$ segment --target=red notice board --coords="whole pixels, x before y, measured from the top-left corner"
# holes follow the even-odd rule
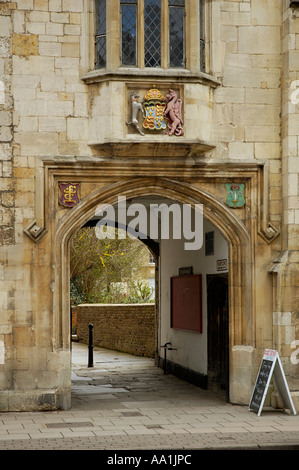
[[[180,329],[198,332],[198,333],[202,333],[202,275],[188,275],[172,277],[171,280],[171,328]]]

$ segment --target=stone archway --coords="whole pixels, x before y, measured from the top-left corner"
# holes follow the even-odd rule
[[[218,228],[228,243],[229,249],[229,310],[230,314],[229,327],[229,337],[230,349],[236,345],[252,346],[254,342],[254,331],[252,315],[251,252],[250,236],[246,227],[229,208],[215,199],[212,195],[196,186],[175,180],[160,178],[135,178],[106,186],[94,192],[88,196],[76,207],[58,221],[56,230],[53,256],[54,262],[54,280],[53,335],[58,349],[70,349],[69,314],[69,242],[72,235],[89,220],[93,217],[96,207],[100,204],[115,204],[119,196],[124,196],[128,199],[153,195],[167,198],[182,203],[194,205],[199,203],[204,205],[204,216]],[[231,360],[232,372],[234,369],[232,356]],[[233,378],[230,382],[234,386]]]

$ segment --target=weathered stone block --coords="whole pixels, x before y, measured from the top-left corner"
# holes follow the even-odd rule
[[[32,10],[34,9],[33,0],[18,0],[18,8],[21,10]]]
[[[11,28],[10,19],[8,16],[0,16],[0,37],[9,37],[10,35]]]
[[[29,33],[34,34],[39,36],[39,40],[42,41],[42,36],[40,35],[45,35],[46,28],[46,24],[42,23],[33,22],[31,23],[26,23],[26,29],[27,33]]]
[[[0,37],[0,57],[9,57],[10,53],[10,42],[8,37]]]
[[[65,23],[69,23],[69,13],[59,13],[54,12],[52,13],[51,14],[51,21],[54,23],[60,23],[64,24]],[[67,11],[69,12],[69,10]]]
[[[35,0],[35,6],[36,10],[48,11],[48,0]]]
[[[14,194],[11,192],[3,192],[1,195],[1,202],[4,207],[13,207],[14,205]]]
[[[21,154],[24,156],[36,156],[37,154],[44,155],[53,154],[57,153],[58,149],[58,138],[56,134],[47,132],[37,134],[29,132],[25,134],[18,134],[17,139],[21,146]],[[34,197],[34,194],[31,195]],[[26,196],[29,197],[29,195]]]
[[[58,149],[59,155],[77,155],[79,151],[79,145],[77,142],[71,141],[71,142],[66,140],[65,141],[59,142],[58,145]]]
[[[83,0],[62,0],[63,11],[80,12],[84,11],[83,10]]]
[[[72,115],[73,113],[73,102],[71,101],[51,101],[53,102],[49,102],[47,108],[48,112],[48,116],[66,117]]]
[[[66,120],[62,117],[43,117],[39,119],[39,130],[42,132],[65,132],[66,130]]]
[[[0,126],[7,126],[11,125],[11,113],[7,111],[0,111]]]
[[[12,131],[11,127],[5,126],[7,127],[4,126],[0,127],[0,142],[10,142],[12,139]]]
[[[253,158],[254,156],[254,148],[253,143],[233,142],[232,141],[229,145],[229,154],[230,158],[238,158],[240,159],[245,158]]]
[[[61,55],[67,57],[79,57],[80,55],[80,48],[79,44],[69,43],[64,43],[60,46],[62,47],[61,51]]]
[[[52,42],[40,42],[39,47],[39,54],[42,56],[56,57],[60,57],[62,55],[61,50],[61,45],[60,43]]]
[[[52,23],[50,22],[46,24],[46,34],[50,36],[62,36],[63,34],[63,24],[57,23]]]
[[[273,25],[280,26],[281,22],[281,11],[280,0],[263,0],[263,3],[259,0],[251,0],[251,10],[252,20],[254,24],[259,25]]]
[[[74,140],[85,140],[89,138],[89,127],[88,122],[86,119],[80,118],[68,118],[67,121],[67,135],[69,139]]]
[[[13,59],[14,75],[35,75],[39,77],[43,74],[54,73],[54,58],[49,57],[31,56],[26,58],[18,56],[14,56]]]
[[[250,346],[235,345],[231,351],[231,363],[233,364],[231,372],[230,385],[230,391],[231,389],[230,398],[231,402],[235,404],[242,404],[247,403],[249,404],[255,380],[255,375],[256,371],[254,370],[255,354],[255,349]]]
[[[239,53],[260,54],[276,54],[280,49],[280,27],[273,27],[258,26],[254,27],[239,27]],[[267,37],[267,41],[265,41],[265,36]]]
[[[12,41],[12,48],[13,54],[14,54],[18,56],[27,56],[38,55],[38,39],[37,35],[33,34],[27,35],[29,34],[13,34]]]
[[[36,8],[34,8],[29,14],[29,21],[31,22],[48,23],[49,21],[49,13],[45,11],[42,11]]]
[[[62,8],[62,0],[49,0],[49,11],[51,11],[60,12]]]

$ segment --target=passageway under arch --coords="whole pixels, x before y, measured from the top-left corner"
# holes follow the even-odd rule
[[[204,208],[200,203],[194,207],[190,204],[179,203],[166,197],[147,195],[129,199],[119,198],[117,203],[111,206],[105,204],[97,206],[94,216],[85,223],[83,227],[92,227],[96,230],[105,226],[126,229],[132,236],[140,239],[152,251],[156,265],[156,331],[152,332],[155,336],[155,364],[180,377],[205,389],[212,386],[219,390],[226,390],[228,396],[229,361],[228,356],[229,345],[228,328],[228,288],[220,301],[224,309],[222,313],[225,317],[219,328],[219,319],[213,320],[220,312],[212,311],[213,305],[208,303],[208,290],[209,276],[228,278],[228,244],[215,225],[204,217]],[[220,348],[211,347],[212,342],[217,342],[222,338]],[[219,355],[219,351],[225,354],[225,360]],[[203,212],[197,216],[195,210]]]
[[[96,218],[97,210],[100,205],[116,206],[120,197],[126,198],[127,203],[152,202],[155,198],[159,201],[166,201],[180,205],[190,205],[193,211],[197,204],[203,205],[204,214],[203,221],[204,227],[203,240],[207,232],[215,232],[217,241],[216,247],[223,245],[224,253],[217,253],[214,262],[223,261],[221,268],[226,265],[229,319],[226,349],[230,351],[233,344],[250,343],[252,333],[251,318],[250,282],[250,250],[249,235],[247,230],[235,215],[205,191],[183,183],[160,179],[138,178],[134,180],[113,184],[93,193],[74,209],[71,216],[67,214],[60,223],[56,235],[56,244],[57,256],[68,261],[68,245],[70,238],[75,231]],[[203,261],[196,263],[196,253],[182,249],[183,239],[158,240],[158,287],[156,301],[157,323],[156,363],[162,367],[165,356],[165,344],[169,343],[167,349],[167,363],[171,372],[205,388],[208,383],[207,309],[204,305],[207,289],[207,274],[218,274],[208,266],[204,273],[200,271],[204,265]],[[202,331],[188,331],[188,326],[182,329],[172,327],[171,279],[180,276],[180,268],[191,268],[190,276],[201,275]],[[63,262],[59,271],[60,282],[64,289],[60,290],[60,299],[56,299],[61,306],[61,320],[60,341],[67,346],[70,341],[69,328],[69,309],[65,308],[69,293],[68,262]],[[231,357],[227,362],[227,395],[229,398],[229,378],[231,374]]]

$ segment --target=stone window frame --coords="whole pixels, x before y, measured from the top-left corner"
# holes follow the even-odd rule
[[[139,56],[138,61],[138,67],[126,67],[121,65],[120,50],[121,46],[120,41],[120,21],[121,21],[119,0],[109,0],[106,6],[107,28],[107,35],[106,68],[95,69],[95,0],[89,2],[85,0],[85,7],[84,11],[85,19],[83,23],[82,34],[83,41],[82,48],[81,70],[83,71],[83,80],[96,78],[100,79],[110,79],[111,75],[120,77],[127,74],[138,76],[166,77],[201,77],[205,79],[213,79],[210,67],[211,33],[210,20],[212,17],[211,6],[211,2],[204,0],[189,0],[185,2],[186,14],[186,33],[185,42],[186,56],[185,60],[186,64],[185,68],[169,68],[167,63],[168,55],[165,51],[168,47],[168,40],[166,41],[167,34],[165,34],[165,20],[162,26],[164,29],[162,44],[162,55],[163,57],[161,67],[143,67],[143,61]],[[200,12],[202,7],[204,10],[205,37],[204,62],[202,58],[202,35],[200,32]],[[139,36],[141,39],[144,31],[142,24],[139,28]],[[162,0],[164,6],[168,4],[168,0]],[[139,54],[143,47],[139,47]],[[203,61],[205,65],[203,71]]]

